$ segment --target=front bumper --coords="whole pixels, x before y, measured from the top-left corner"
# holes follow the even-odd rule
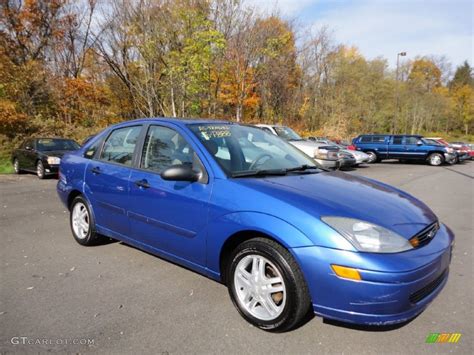
[[[470,157],[468,153],[457,152],[459,153],[457,153],[458,161],[460,161],[460,162],[470,159]]]
[[[45,170],[45,174],[49,175],[58,174],[59,170],[59,164],[54,164],[56,165],[45,163],[43,163],[44,168]]]
[[[351,323],[374,325],[383,325],[404,322],[416,316],[423,311],[442,289],[447,282],[454,238],[453,233],[443,224],[435,237],[425,246],[405,252],[392,254],[380,254],[346,251],[315,246],[292,249],[304,273],[310,292],[315,314],[325,317]],[[362,279],[358,281],[341,278],[336,275],[331,268],[331,263],[358,269]]]
[[[456,162],[457,157],[456,153],[452,154],[448,153],[444,153],[445,161],[450,164],[454,163],[455,162]]]

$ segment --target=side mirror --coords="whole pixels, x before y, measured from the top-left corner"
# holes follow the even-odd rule
[[[186,181],[193,182],[198,181],[201,176],[201,173],[195,172],[190,165],[174,165],[162,171],[161,175],[162,179],[172,181]]]
[[[416,144],[419,146],[423,145],[423,142],[420,140],[418,140]]]

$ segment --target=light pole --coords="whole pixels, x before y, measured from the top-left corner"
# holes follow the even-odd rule
[[[400,109],[399,104],[399,57],[402,56],[406,56],[407,52],[399,52],[401,53],[397,53],[396,75],[396,111],[393,124],[392,127],[393,132],[391,133],[395,134],[396,133],[397,123],[398,118]]]

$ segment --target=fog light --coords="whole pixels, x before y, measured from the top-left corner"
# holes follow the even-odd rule
[[[358,271],[358,270],[352,268],[336,265],[331,265],[331,267],[336,274],[338,276],[342,278],[356,280],[361,280],[361,277]]]

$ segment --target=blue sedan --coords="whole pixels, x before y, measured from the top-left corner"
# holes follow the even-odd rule
[[[246,320],[262,329],[282,332],[296,327],[310,310],[320,316],[352,323],[378,325],[404,322],[418,315],[439,293],[447,282],[454,239],[454,235],[425,204],[404,192],[380,182],[339,172],[329,172],[317,166],[313,160],[281,139],[257,128],[223,121],[164,119],[159,118],[130,121],[109,127],[93,138],[78,151],[65,155],[61,161],[57,190],[60,198],[70,211],[70,224],[74,238],[80,245],[94,245],[105,237],[116,239],[184,266],[226,284],[235,307]]]

